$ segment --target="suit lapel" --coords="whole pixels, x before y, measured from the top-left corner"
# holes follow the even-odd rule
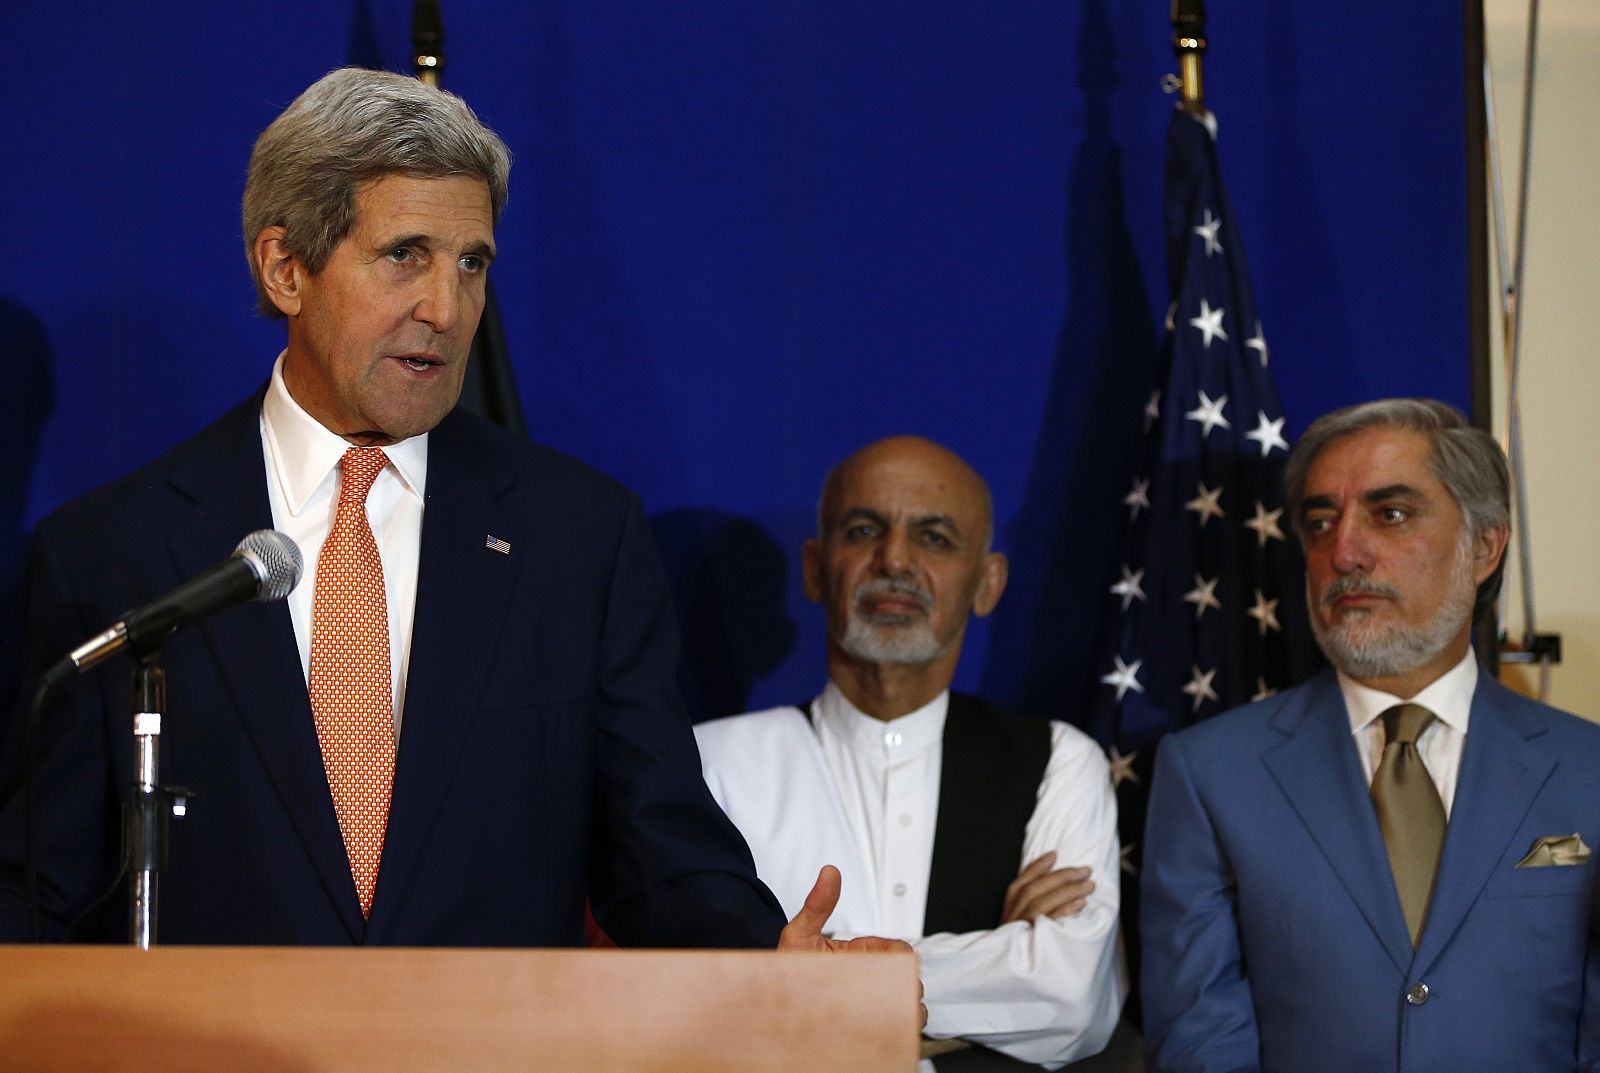
[[[421,538],[411,650],[388,831],[368,932],[369,942],[381,939],[417,866],[420,852],[451,783],[495,657],[502,625],[522,559],[530,554],[530,542],[502,505],[501,496],[516,480],[509,464],[463,428],[459,415],[452,415],[430,434],[424,518]],[[508,554],[486,547],[489,536],[511,544]]]
[[[1537,741],[1544,731],[1543,723],[1514,707],[1510,694],[1481,671],[1473,698],[1458,784],[1428,915],[1417,953],[1418,965],[1425,970],[1448,944],[1507,851],[1507,847],[1558,761],[1538,748]]]
[[[1330,671],[1311,682],[1297,706],[1287,706],[1273,719],[1273,726],[1287,737],[1264,753],[1262,760],[1398,970],[1404,973],[1412,960],[1412,948],[1381,837],[1364,780],[1336,676]]]
[[[363,926],[346,855],[328,789],[287,604],[253,603],[204,620],[200,625],[229,698],[331,902],[354,941],[360,940]],[[195,511],[170,529],[168,543],[181,576],[190,577],[218,562],[249,531],[272,526],[259,424],[260,393],[204,433],[172,469],[172,485],[194,501]]]

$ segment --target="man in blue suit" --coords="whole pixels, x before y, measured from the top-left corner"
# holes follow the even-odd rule
[[[37,528],[28,587],[30,692],[44,666],[96,630],[224,557],[247,530],[278,527],[305,549],[307,578],[285,604],[251,604],[210,618],[167,643],[162,780],[197,792],[187,817],[173,822],[160,893],[160,942],[530,946],[581,944],[586,898],[602,926],[623,944],[835,947],[819,935],[838,888],[832,871],[791,927],[754,872],[748,849],[705,790],[689,724],[675,696],[676,639],[667,588],[636,496],[583,465],[454,409],[479,315],[510,163],[505,147],[458,99],[396,75],[346,69],[313,84],[256,142],[244,202],[246,245],[263,312],[287,322],[287,345],[264,388],[216,423],[139,471],[62,508]],[[12,742],[0,788],[0,942],[27,938],[35,915],[44,938],[124,938],[117,807],[134,776],[127,660],[71,680],[44,709],[32,811],[38,897],[30,908],[24,881],[23,750]]]
[[[1288,509],[1305,548],[1312,625],[1333,668],[1307,684],[1178,733],[1161,744],[1152,791],[1143,874],[1144,1016],[1150,1067],[1158,1071],[1446,1071],[1450,1073],[1591,1070],[1600,1064],[1600,964],[1587,928],[1595,866],[1589,850],[1600,837],[1600,728],[1505,690],[1477,665],[1469,645],[1475,597],[1501,566],[1509,529],[1508,476],[1498,445],[1447,405],[1398,398],[1340,410],[1315,422],[1297,446],[1286,471]]]

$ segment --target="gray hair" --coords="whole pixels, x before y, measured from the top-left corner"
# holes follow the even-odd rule
[[[1431,443],[1429,468],[1446,488],[1460,508],[1468,535],[1474,539],[1493,529],[1510,529],[1510,479],[1506,459],[1497,442],[1486,432],[1470,425],[1457,409],[1432,399],[1396,398],[1373,401],[1343,408],[1317,419],[1297,442],[1287,462],[1284,475],[1287,505],[1295,532],[1303,538],[1301,514],[1307,474],[1313,459],[1333,442],[1366,429],[1378,426],[1411,430],[1425,435]]]
[[[355,224],[357,191],[362,184],[394,173],[429,179],[461,175],[482,179],[488,186],[493,217],[497,222],[507,199],[511,154],[501,139],[457,96],[394,73],[346,67],[329,73],[304,91],[257,139],[251,156],[243,201],[243,237],[261,311],[270,317],[282,317],[263,287],[253,250],[255,238],[267,227],[284,227],[284,244],[313,275],[321,271],[335,248]]]

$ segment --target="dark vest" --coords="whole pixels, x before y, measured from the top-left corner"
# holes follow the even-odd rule
[[[924,927],[925,934],[986,930],[999,926],[1006,890],[1021,868],[1025,827],[1034,810],[1050,751],[1050,730],[1047,722],[1015,716],[976,698],[952,692],[944,731],[939,799]]]
[[[974,697],[952,692],[944,730],[939,797],[923,933],[984,931],[999,926],[1007,888],[1020,872],[1025,827],[1033,812],[1050,753],[1050,730],[1048,722],[1016,716]],[[937,1056],[933,1063],[940,1073],[983,1073],[1040,1068],[980,1047]],[[809,704],[799,706],[809,719],[814,718]]]
[[[1006,890],[1021,868],[1025,826],[1033,812],[1050,752],[1050,730],[1047,722],[1015,716],[976,698],[952,692],[943,738],[940,790],[924,928],[925,934],[986,930],[999,926]],[[1035,1070],[1041,1068],[980,1047],[937,1056],[933,1064],[940,1073],[999,1073],[1006,1070]]]

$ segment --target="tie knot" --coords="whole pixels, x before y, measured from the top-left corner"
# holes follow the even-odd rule
[[[1407,703],[1395,706],[1382,713],[1381,717],[1384,723],[1386,744],[1396,743],[1414,745],[1418,738],[1435,717],[1434,713],[1420,705]]]
[[[341,499],[364,503],[371,486],[388,463],[387,457],[381,449],[350,447],[343,455],[341,461]]]

